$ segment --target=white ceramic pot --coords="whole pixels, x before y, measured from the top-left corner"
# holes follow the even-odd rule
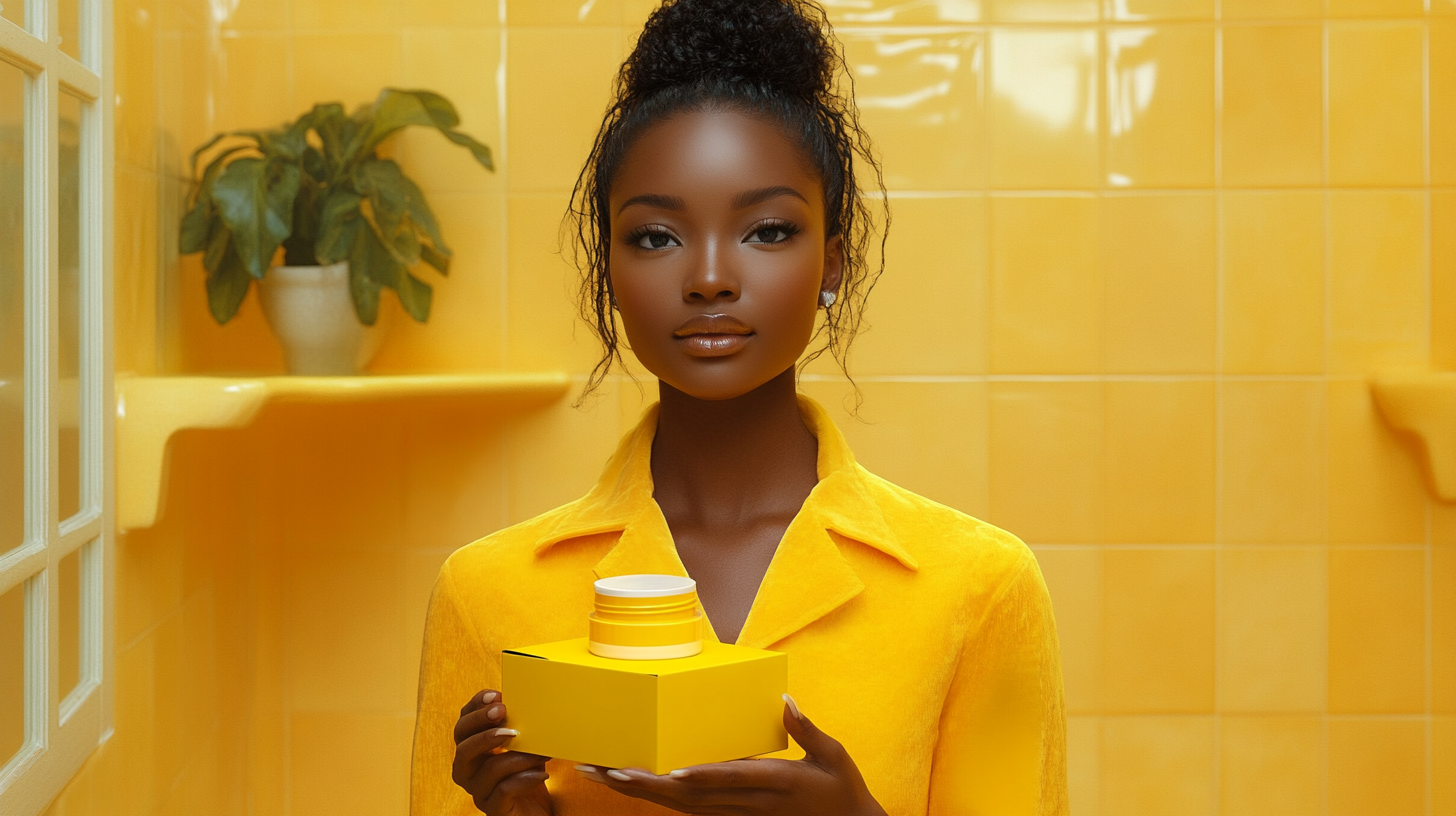
[[[279,266],[271,268],[259,286],[262,307],[267,321],[283,347],[289,373],[297,375],[354,375],[370,361],[382,341],[386,328],[387,309],[382,308],[374,327],[363,326],[357,318],[350,293],[348,262],[341,262],[327,266]]]

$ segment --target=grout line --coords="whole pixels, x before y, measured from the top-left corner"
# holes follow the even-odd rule
[[[1220,383],[1243,382],[1278,383],[1365,383],[1368,375],[1356,373],[1330,375],[1312,374],[1220,374],[1211,372],[1190,374],[908,374],[855,374],[855,382],[902,383],[1037,383],[1159,382],[1172,383]],[[842,375],[807,373],[800,376],[799,382],[845,382]]]
[[[1214,469],[1213,498],[1214,502],[1213,631],[1213,746],[1211,768],[1211,791],[1214,814],[1223,812],[1222,765],[1223,728],[1222,665],[1226,658],[1222,640],[1224,573],[1223,521],[1224,517],[1224,388],[1214,387]],[[1215,347],[1214,368],[1221,373],[1226,369],[1226,227],[1223,182],[1223,26],[1214,28],[1214,87],[1213,178],[1215,190],[1214,230],[1215,234]],[[1215,0],[1215,16],[1222,18],[1221,0]]]

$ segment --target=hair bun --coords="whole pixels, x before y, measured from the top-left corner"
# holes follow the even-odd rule
[[[763,89],[809,99],[831,92],[836,50],[830,41],[823,12],[815,4],[798,0],[669,0],[651,14],[623,74],[624,88],[628,96],[642,96],[667,87],[717,81],[754,85]]]

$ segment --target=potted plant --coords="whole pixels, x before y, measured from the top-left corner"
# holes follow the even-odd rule
[[[283,345],[291,374],[348,374],[366,363],[365,330],[378,320],[382,288],[392,289],[411,318],[424,323],[431,309],[432,288],[410,270],[421,262],[446,275],[452,254],[422,193],[394,160],[379,156],[380,145],[394,132],[411,125],[436,128],[448,141],[466,148],[485,169],[494,170],[490,148],[456,129],[460,118],[448,100],[429,91],[385,88],[374,102],[348,115],[340,103],[319,104],[292,123],[274,130],[222,132],[194,151],[191,160],[195,189],[180,227],[180,252],[202,253],[210,312],[220,325],[234,317],[253,282],[257,280],[266,317]],[[273,266],[274,256],[282,246],[284,265]],[[217,149],[199,175],[199,160]]]

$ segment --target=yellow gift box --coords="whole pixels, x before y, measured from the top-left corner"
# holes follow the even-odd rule
[[[587,637],[502,652],[502,693],[508,710],[507,725],[520,733],[508,744],[509,749],[611,768],[640,767],[659,774],[692,765],[742,758],[786,749],[788,739],[782,723],[783,695],[787,689],[787,654],[706,641],[697,655],[664,660],[627,660],[604,657],[590,652]]]

